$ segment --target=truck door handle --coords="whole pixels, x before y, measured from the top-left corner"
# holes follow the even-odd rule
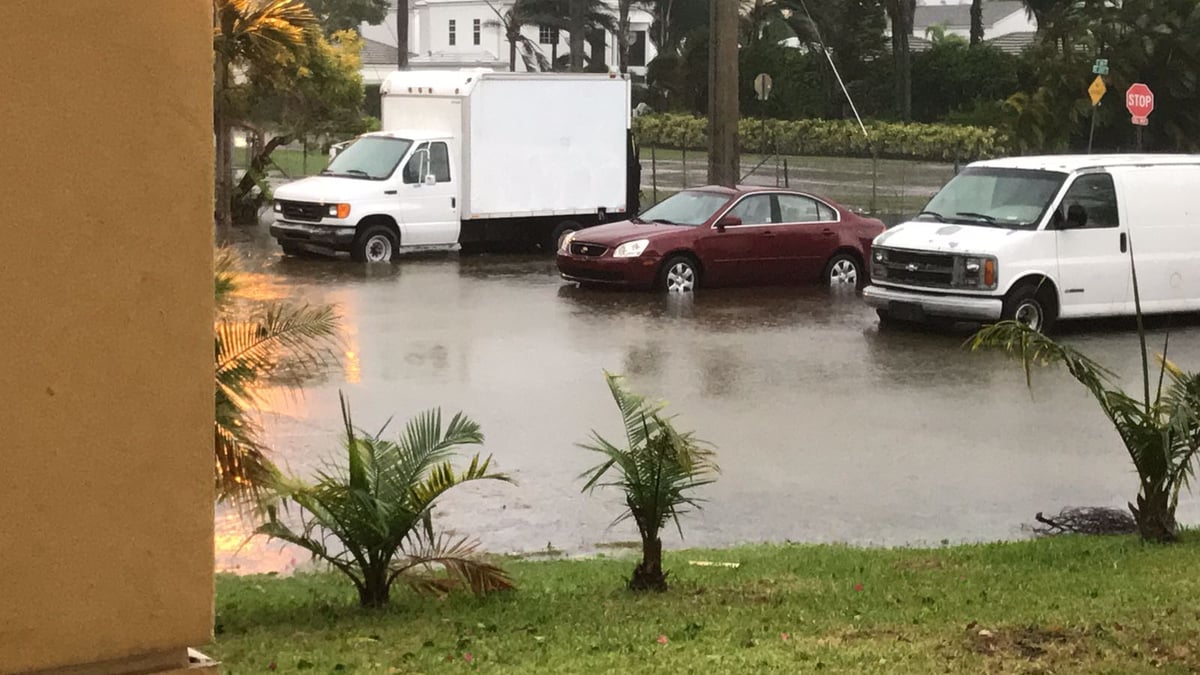
[[[452,209],[456,208],[456,197],[451,197],[451,207]]]
[[[1127,237],[1126,233],[1121,232],[1120,235],[1120,251],[1123,253],[1127,252]]]

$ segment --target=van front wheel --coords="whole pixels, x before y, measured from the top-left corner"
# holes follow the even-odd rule
[[[1002,319],[1020,323],[1035,331],[1046,334],[1052,330],[1057,318],[1057,313],[1049,289],[1042,287],[1038,284],[1028,282],[1020,284],[1011,290],[1004,300],[1002,311]]]

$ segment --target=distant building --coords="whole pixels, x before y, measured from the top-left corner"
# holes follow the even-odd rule
[[[956,35],[966,38],[970,36],[970,0],[921,0],[915,9],[913,27],[913,36],[925,40],[930,28],[940,26],[949,35]],[[1036,30],[1036,24],[1026,11],[1024,3],[1019,0],[984,0],[982,4],[984,36],[985,42],[1017,34],[1028,34],[1029,40],[1015,50],[1018,51],[1032,41],[1032,35]],[[1007,51],[1014,49],[1020,42],[1011,39],[998,46]]]
[[[501,22],[498,13],[505,14],[514,3],[510,0],[410,0],[409,34],[410,66],[414,68],[453,69],[482,67],[500,71],[509,69],[509,44],[501,27],[492,24]],[[362,25],[359,30],[367,41],[363,56],[363,78],[367,86],[380,84],[388,72],[394,70],[397,59],[396,12],[394,8],[381,25]],[[636,7],[630,13],[631,50],[629,71],[636,76],[644,76],[646,66],[657,53],[648,37],[653,18],[649,12]],[[543,26],[523,26],[522,33],[547,62],[556,52],[560,59],[569,55],[568,34]],[[609,70],[618,70],[620,59],[616,36],[606,32],[603,41],[602,57]],[[527,71],[525,59],[518,55],[516,71]],[[616,16],[616,2],[609,2],[612,14]]]

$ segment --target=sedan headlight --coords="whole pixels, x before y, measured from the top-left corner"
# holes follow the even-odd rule
[[[576,235],[576,231],[569,231],[562,239],[559,247],[559,251],[565,253],[569,251],[570,244],[574,241]]]
[[[630,258],[640,256],[647,249],[649,242],[648,238],[624,243],[618,246],[612,255],[616,258]]]

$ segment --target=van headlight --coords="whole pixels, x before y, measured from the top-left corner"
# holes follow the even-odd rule
[[[873,279],[883,279],[887,278],[887,268],[886,263],[888,258],[886,249],[873,249],[871,258],[872,260],[870,274]]]
[[[282,213],[282,203],[278,200],[273,200],[273,209],[275,213]]]
[[[328,204],[327,214],[329,217],[343,219],[348,218],[352,209],[349,204],[341,203],[337,204]]]
[[[956,266],[958,270],[958,285],[962,287],[991,290],[996,288],[998,275],[998,266],[995,258],[987,256],[967,256],[958,259]]]
[[[616,258],[630,258],[640,256],[646,249],[649,243],[649,239],[642,239],[624,243],[618,246],[612,255]]]

